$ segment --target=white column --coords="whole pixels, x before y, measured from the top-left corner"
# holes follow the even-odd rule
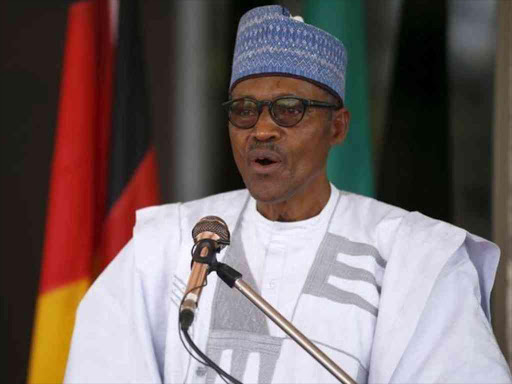
[[[206,196],[215,190],[215,178],[223,176],[219,174],[218,151],[226,137],[227,128],[219,125],[225,125],[220,104],[227,96],[228,82],[219,85],[218,78],[227,79],[226,73],[230,72],[230,66],[223,62],[226,42],[226,24],[223,20],[228,3],[199,0],[180,0],[175,2],[176,21],[175,30],[175,70],[174,79],[175,89],[170,89],[175,95],[170,99],[174,102],[169,107],[171,112],[172,132],[170,136],[173,158],[171,166],[173,170],[169,187],[173,201],[186,201]],[[225,88],[222,92],[219,87]]]
[[[493,302],[494,330],[499,343],[508,361],[512,364],[512,219],[512,27],[512,1],[498,1],[498,28],[497,43],[495,89],[494,159],[493,208],[493,238],[501,248],[502,254],[494,291]]]

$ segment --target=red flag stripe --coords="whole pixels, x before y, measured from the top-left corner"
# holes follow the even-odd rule
[[[58,119],[51,176],[40,286],[40,294],[91,274],[91,256],[94,252],[99,240],[97,231],[104,215],[110,117],[112,90],[112,64],[113,48],[109,33],[108,22],[109,16],[106,2],[78,2],[69,8],[67,38],[65,50]]]
[[[109,212],[104,224],[103,239],[101,245],[101,253],[102,257],[95,269],[97,272],[101,272],[104,268],[117,254],[132,236],[133,229],[135,222],[135,210],[143,207],[158,204],[160,200],[158,185],[157,164],[155,150],[151,147],[137,168],[134,174],[120,196],[116,201]]]

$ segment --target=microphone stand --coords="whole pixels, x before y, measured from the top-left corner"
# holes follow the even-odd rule
[[[350,376],[306,337],[255,291],[243,280],[241,274],[226,264],[217,262],[215,257],[205,262],[209,264],[209,272],[216,271],[218,276],[229,286],[238,290],[279,327],[337,379],[344,384],[357,384]]]

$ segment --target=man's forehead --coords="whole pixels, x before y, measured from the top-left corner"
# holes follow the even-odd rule
[[[289,94],[307,97],[317,97],[328,93],[318,86],[309,81],[295,77],[274,75],[252,77],[239,81],[233,88],[231,92],[231,97],[250,96],[256,97],[260,96],[271,97],[276,97]]]

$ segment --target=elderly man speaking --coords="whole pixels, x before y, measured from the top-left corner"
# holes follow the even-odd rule
[[[180,340],[179,309],[190,275],[192,239],[189,232],[203,216],[221,216],[231,231],[231,244],[218,255],[219,260],[238,270],[252,287],[358,383],[412,382],[481,383],[511,382],[510,371],[498,347],[490,325],[490,294],[500,254],[496,245],[451,225],[334,188],[326,176],[326,165],[329,149],[345,140],[351,115],[344,105],[347,56],[343,44],[333,36],[294,17],[281,5],[252,9],[241,18],[238,29],[228,101],[223,104],[229,119],[229,131],[234,158],[247,189],[226,193],[191,202],[152,207],[138,212],[133,238],[89,290],[79,307],[66,374],[66,382],[221,383],[218,373],[192,358]],[[237,291],[211,275],[189,334],[198,348],[233,377],[245,383],[329,383],[337,380]]]

